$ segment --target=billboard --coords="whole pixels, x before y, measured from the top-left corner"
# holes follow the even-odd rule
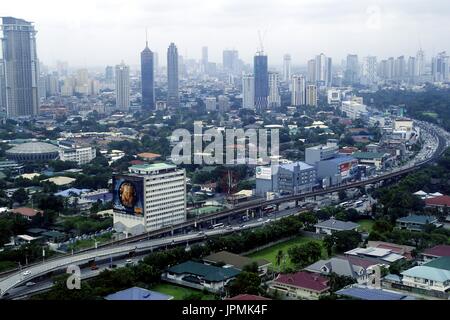
[[[255,175],[256,179],[272,180],[272,169],[271,167],[257,166],[255,171],[256,173]]]
[[[124,175],[113,176],[113,209],[115,212],[127,214],[137,216],[143,216],[144,212],[145,199],[144,192],[144,184],[145,182],[143,177],[130,176]]]
[[[357,161],[353,160],[348,162],[340,164],[339,169],[340,173],[342,178],[348,178],[352,176],[354,172],[352,172],[354,167],[357,165]]]

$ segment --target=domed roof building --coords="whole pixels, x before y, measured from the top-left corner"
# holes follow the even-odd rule
[[[6,157],[10,160],[15,160],[19,162],[30,161],[38,161],[53,160],[58,158],[60,149],[56,146],[52,144],[43,142],[28,142],[21,144],[17,145],[6,151]]]

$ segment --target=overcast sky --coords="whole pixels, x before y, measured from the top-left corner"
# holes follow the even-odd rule
[[[138,65],[139,55],[145,44],[145,29],[148,28],[150,49],[159,53],[160,64],[165,64],[165,56],[168,44],[173,41],[178,47],[180,55],[190,58],[200,59],[202,46],[209,46],[210,61],[221,62],[222,50],[226,48],[236,48],[244,60],[249,63],[259,44],[258,29],[262,33],[265,52],[269,55],[269,65],[281,64],[283,53],[290,53],[294,64],[305,64],[308,59],[321,52],[334,58],[336,64],[348,53],[356,53],[361,56],[372,54],[380,57],[406,55],[415,55],[420,43],[426,52],[427,58],[439,51],[450,50],[450,0],[221,0],[14,0],[1,2],[0,16],[13,16],[34,22],[37,30],[38,55],[43,62],[51,66],[58,60],[68,61],[70,66],[101,66],[120,63],[122,59],[130,65]]]

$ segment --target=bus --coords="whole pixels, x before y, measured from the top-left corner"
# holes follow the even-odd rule
[[[267,213],[265,214],[270,213],[276,211],[276,205],[270,205],[266,206],[265,209],[264,207],[262,211],[264,212],[262,213]]]
[[[210,227],[212,229],[218,229],[224,227],[224,223],[217,223],[219,224],[215,224]]]

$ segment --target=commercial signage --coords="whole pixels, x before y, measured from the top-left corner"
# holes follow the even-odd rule
[[[257,168],[256,166],[256,179],[272,180],[272,171],[271,167],[258,166]]]
[[[116,212],[138,216],[143,216],[145,199],[144,194],[144,178],[133,176],[119,175],[113,177],[113,210]]]

